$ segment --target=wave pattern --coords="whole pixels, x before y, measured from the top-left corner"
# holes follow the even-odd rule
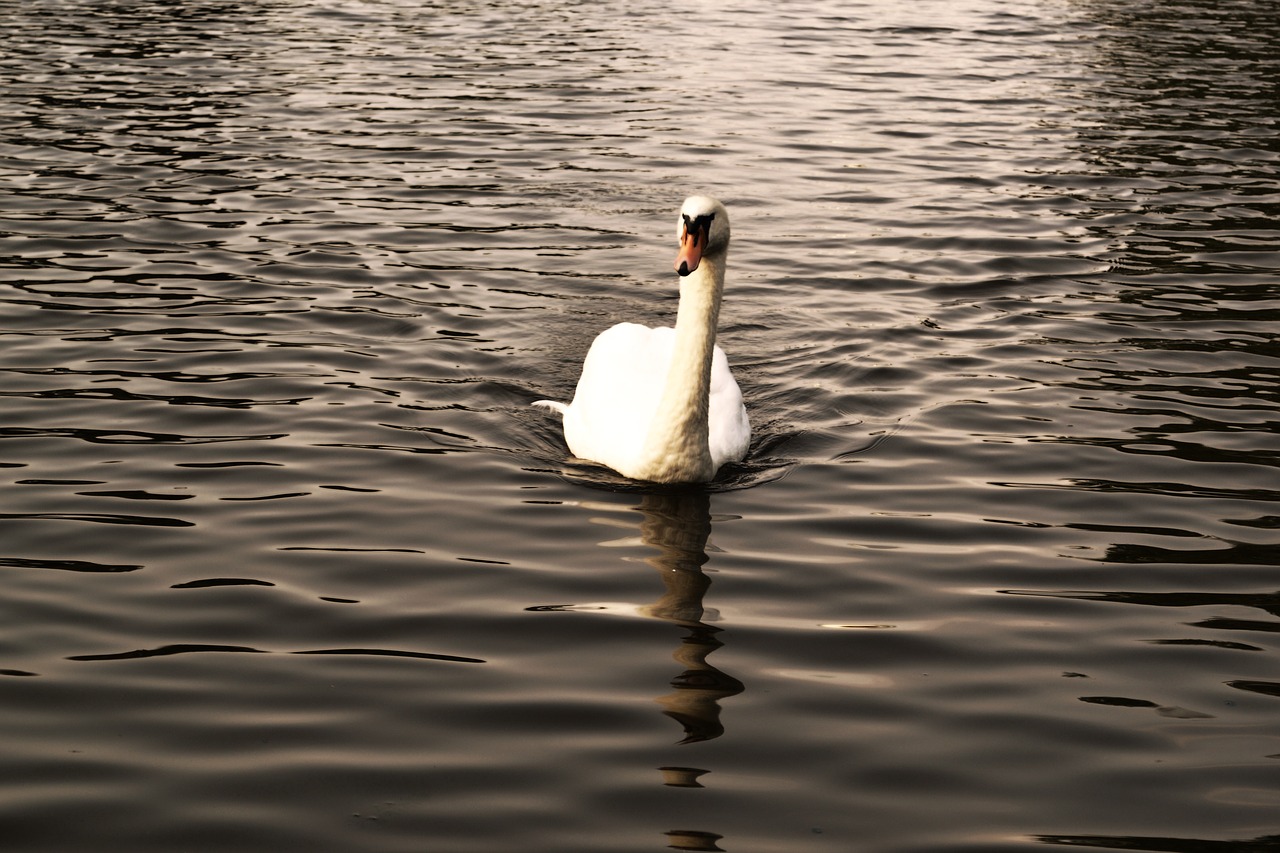
[[[367,0],[308,2],[0,0],[0,455],[0,673],[8,751],[0,814],[6,851],[370,851],[1030,851],[1052,846],[1152,850],[1260,850],[1274,838],[1280,387],[1277,277],[1280,165],[1275,105],[1280,17],[1270,0],[955,0],[704,4]],[[752,453],[705,491],[654,491],[568,458],[557,424],[528,402],[569,396],[590,338],[615,321],[671,322],[671,222],[682,195],[718,194],[734,214],[734,247],[721,333],[753,415]]]

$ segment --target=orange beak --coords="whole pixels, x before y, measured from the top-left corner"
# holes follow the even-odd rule
[[[687,276],[698,268],[707,240],[707,233],[695,227],[692,231],[686,222],[683,232],[680,249],[674,263],[674,268],[680,276]]]

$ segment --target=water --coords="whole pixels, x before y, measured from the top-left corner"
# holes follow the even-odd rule
[[[0,68],[2,528],[0,837],[8,851],[810,851],[1265,850],[1280,832],[1278,607],[1280,414],[1280,157],[1276,119],[1280,14],[1270,0],[728,3],[175,2],[3,0]],[[651,491],[567,458],[557,423],[530,400],[569,397],[588,341],[614,321],[670,322],[675,210],[695,190],[723,198],[735,222],[722,334],[757,428],[750,457],[706,490]]]

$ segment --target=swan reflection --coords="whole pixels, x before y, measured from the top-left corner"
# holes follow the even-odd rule
[[[687,631],[672,656],[684,669],[670,682],[674,691],[657,699],[665,714],[680,723],[684,730],[683,744],[717,738],[725,731],[720,720],[720,700],[744,691],[743,683],[706,662],[709,655],[724,644],[717,636],[723,630],[708,623],[719,620],[717,612],[707,609],[703,599],[712,581],[701,568],[708,560],[706,549],[711,527],[710,496],[704,491],[683,490],[646,494],[639,508],[644,517],[641,526],[642,541],[657,552],[644,560],[658,571],[665,592],[653,603],[639,609],[643,614],[671,622]]]
[[[599,543],[606,547],[633,547],[641,544],[651,551],[641,559],[659,573],[663,593],[649,604],[633,607],[640,615],[672,623],[684,632],[672,656],[682,669],[670,680],[671,692],[656,698],[664,714],[679,723],[684,733],[680,745],[715,739],[723,734],[720,701],[745,690],[743,683],[707,662],[710,654],[724,645],[719,636],[723,630],[713,624],[720,616],[703,602],[712,581],[702,569],[708,561],[708,540],[712,527],[709,493],[695,488],[663,490],[644,495],[639,505],[627,507],[628,512],[640,511],[639,538],[629,537]],[[673,829],[663,833],[667,848],[692,851],[720,851],[721,835],[701,830]],[[711,772],[703,768],[671,765],[658,767],[663,785],[672,788],[703,788],[700,778]],[[624,524],[614,517],[596,517],[591,521],[613,527],[624,526],[634,530],[634,521]],[[552,605],[528,608],[532,610],[580,609],[573,605]],[[619,505],[594,505],[615,512]],[[612,606],[589,609],[616,609]]]
[[[717,636],[723,630],[708,623],[718,621],[719,615],[705,606],[704,597],[712,582],[702,569],[708,560],[707,543],[711,529],[710,496],[702,490],[683,490],[646,494],[639,508],[643,516],[640,535],[644,544],[655,551],[644,560],[658,572],[665,591],[653,604],[640,608],[643,614],[679,625],[686,632],[672,656],[684,669],[671,682],[672,692],[656,699],[664,714],[679,722],[685,732],[681,744],[709,740],[725,733],[720,718],[720,700],[744,691],[743,683],[706,662],[709,655],[724,644]],[[711,853],[724,850],[718,843],[723,836],[712,832],[684,829],[665,832],[665,839],[670,849]],[[699,778],[710,771],[691,767],[666,766],[659,768],[665,786],[684,788],[702,788]]]

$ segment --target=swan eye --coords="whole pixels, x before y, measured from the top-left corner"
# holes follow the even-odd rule
[[[703,247],[709,242],[709,233],[715,213],[707,213],[692,218],[687,214],[681,214],[684,221],[684,234],[682,240],[692,238],[696,247],[700,237]]]

